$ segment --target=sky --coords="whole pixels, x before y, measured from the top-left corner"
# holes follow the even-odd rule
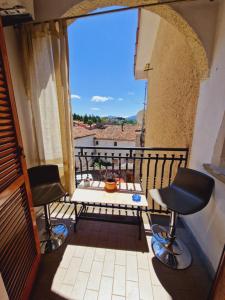
[[[73,113],[82,114],[92,114],[102,116],[119,116],[126,117],[134,115],[143,108],[145,83],[143,80],[135,80],[133,72],[134,66],[134,60],[138,14],[137,9],[128,11],[91,17],[79,19],[69,26],[68,34],[69,38],[70,83],[72,107]]]

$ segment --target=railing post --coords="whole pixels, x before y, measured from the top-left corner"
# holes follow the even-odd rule
[[[128,179],[129,175],[133,177],[132,181],[143,185],[145,195],[148,199],[148,192],[150,188],[156,188],[158,189],[171,184],[173,178],[176,173],[178,168],[182,166],[187,167],[189,150],[186,148],[158,148],[136,147],[75,147],[75,157],[78,162],[76,165],[76,175],[80,175],[82,180],[84,177],[84,173],[92,173],[94,181],[103,180],[102,173],[102,167],[101,160],[105,161],[105,169],[112,169],[112,173],[119,173],[117,177],[123,177]],[[156,213],[166,213],[168,212],[161,207],[155,207],[153,201],[148,209],[148,210]],[[76,178],[76,184],[79,183],[77,177]],[[112,164],[108,168],[108,163]],[[95,164],[98,160],[99,164]],[[143,168],[144,161],[145,163]]]

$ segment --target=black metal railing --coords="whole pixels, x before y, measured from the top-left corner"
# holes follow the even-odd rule
[[[149,205],[148,210],[152,212],[167,213],[167,211],[160,206],[156,205],[149,195],[149,189],[156,188],[161,188],[170,185],[179,167],[186,167],[188,160],[188,148],[146,148],[138,147],[132,148],[110,147],[75,147],[76,173],[76,185],[78,185],[81,180],[88,177],[97,181],[104,180],[108,172],[113,173],[114,176],[118,177],[120,181],[137,183],[141,184],[143,190],[148,200]]]

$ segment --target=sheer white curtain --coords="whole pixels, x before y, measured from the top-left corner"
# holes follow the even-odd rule
[[[69,88],[68,55],[68,48],[67,27],[65,23],[61,22],[53,22],[40,25],[24,25],[21,29],[22,50],[24,59],[24,78],[26,89],[32,112],[30,118],[32,119],[33,129],[32,139],[36,145],[37,153],[26,153],[32,165],[45,164],[57,164],[59,167],[61,179],[67,191],[71,194],[74,189],[75,179],[73,146],[72,127],[72,118]]]

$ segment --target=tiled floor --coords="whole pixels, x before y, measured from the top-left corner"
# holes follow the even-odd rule
[[[184,300],[188,299],[197,300],[206,300],[211,283],[211,279],[205,267],[200,252],[193,241],[193,239],[179,221],[177,234],[185,241],[192,253],[193,257],[193,263],[191,267],[186,270],[175,271],[168,268],[161,264],[153,255],[151,248],[151,233],[150,228],[149,219],[146,214],[144,218],[143,236],[141,241],[138,240],[138,226],[82,220],[78,225],[77,233],[73,233],[72,228],[66,244],[53,253],[42,256],[40,267],[36,282],[30,299],[37,300],[79,299],[92,300],[97,299],[105,300],[109,299],[116,300],[129,299],[139,300],[148,300],[152,299],[156,300],[173,299]],[[152,216],[153,223],[167,224],[168,220],[167,217],[157,216]],[[72,227],[71,220],[65,219],[62,221]],[[62,212],[64,208],[59,212],[62,218]]]

